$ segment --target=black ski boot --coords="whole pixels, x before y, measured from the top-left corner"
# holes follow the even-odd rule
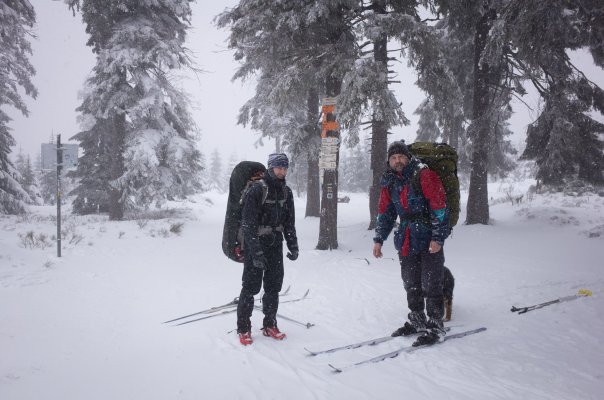
[[[426,331],[426,326],[427,322],[425,313],[423,312],[412,312],[408,314],[409,321],[405,322],[403,326],[394,331],[391,336],[395,337],[400,336],[407,336],[415,334]]]
[[[442,319],[430,319],[427,323],[427,328],[426,332],[415,341],[412,345],[414,347],[426,345],[432,345],[436,343],[444,341],[446,333],[443,323]]]

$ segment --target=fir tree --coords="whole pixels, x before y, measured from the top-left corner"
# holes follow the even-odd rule
[[[274,137],[284,135],[282,140],[289,152],[299,158],[306,157],[308,164],[308,194],[307,215],[318,215],[318,138],[319,96],[324,95],[336,96],[344,74],[354,60],[356,44],[349,24],[343,16],[358,4],[354,1],[315,1],[307,0],[292,2],[253,0],[240,2],[236,7],[221,14],[217,19],[218,26],[230,28],[229,47],[235,49],[235,59],[241,61],[241,66],[233,79],[247,79],[255,74],[259,77],[255,96],[242,107],[239,120],[244,125],[248,123],[255,129],[261,130],[264,136]],[[336,92],[329,93],[328,82],[333,82],[330,87],[337,88]]]
[[[510,133],[506,122],[510,115],[509,103],[514,92],[525,93],[515,83],[514,66],[508,62],[505,53],[493,50],[492,44],[496,43],[501,48],[508,48],[508,43],[505,39],[496,35],[500,26],[499,12],[506,2],[490,1],[473,1],[456,0],[438,3],[438,11],[446,15],[446,19],[438,26],[444,33],[446,56],[457,83],[463,100],[460,105],[463,114],[445,112],[452,133],[458,132],[462,133],[460,114],[471,121],[467,129],[467,135],[470,143],[469,156],[471,169],[466,221],[469,224],[489,224],[488,188],[488,172],[502,172],[510,168],[509,153],[512,149],[505,137]],[[458,150],[463,150],[463,143]]]
[[[528,80],[534,85],[544,100],[544,106],[537,120],[529,126],[527,133],[527,146],[522,157],[536,160],[538,169],[537,178],[546,184],[559,186],[574,180],[600,185],[604,183],[604,143],[600,137],[604,132],[604,125],[592,117],[592,110],[604,115],[604,91],[590,80],[573,64],[568,55],[568,51],[586,47],[590,50],[597,65],[604,67],[602,56],[604,32],[604,9],[600,3],[590,0],[580,0],[573,2],[558,0],[528,6],[522,1],[511,0],[501,17],[504,22],[500,35],[508,39],[514,52],[508,51],[511,59]],[[493,52],[506,50],[492,44]]]
[[[223,193],[228,185],[228,180],[225,180],[225,175],[223,169],[223,165],[222,158],[220,154],[217,149],[213,150],[210,160],[209,174],[208,179],[208,190],[217,190],[218,192]]]
[[[160,206],[167,200],[183,197],[200,187],[199,177],[201,157],[194,142],[197,129],[188,111],[188,101],[184,94],[170,83],[171,74],[182,68],[191,68],[192,64],[183,45],[191,14],[189,0],[110,0],[67,0],[72,8],[80,8],[90,36],[88,43],[97,55],[97,63],[87,83],[88,89],[82,105],[78,109],[82,114],[85,129],[75,138],[81,141],[84,153],[93,153],[98,161],[110,164],[102,165],[104,172],[88,182],[99,186],[82,188],[79,193],[80,204],[86,193],[109,187],[109,211],[111,219],[122,219],[124,207],[146,207],[152,204]],[[76,173],[80,177],[86,177],[99,169],[86,170],[95,163],[81,163]],[[93,204],[102,204],[98,198],[93,200]],[[106,135],[103,140],[98,140],[98,135]],[[109,171],[109,182],[104,175]]]
[[[340,179],[341,189],[344,191],[360,193],[367,193],[369,188],[372,184],[370,142],[366,140],[353,147],[342,152],[340,167]]]
[[[0,0],[0,213],[7,214],[15,214],[24,212],[24,202],[32,201],[19,182],[18,173],[9,158],[11,147],[16,143],[10,132],[9,124],[11,120],[5,110],[5,106],[11,106],[27,116],[28,110],[20,92],[20,88],[24,90],[26,95],[36,98],[37,91],[31,80],[35,71],[28,58],[31,53],[31,47],[28,37],[33,37],[31,30],[35,23],[35,15],[34,8],[28,0]]]
[[[434,107],[434,103],[431,98],[427,98],[419,105],[414,114],[419,115],[417,139],[418,141],[435,142],[442,136],[441,130],[438,125],[438,115]]]
[[[36,180],[36,175],[32,166],[31,160],[29,155],[25,156],[20,149],[15,160],[15,167],[19,175],[18,181],[23,189],[28,195],[27,201],[32,204],[39,204],[42,202]]]

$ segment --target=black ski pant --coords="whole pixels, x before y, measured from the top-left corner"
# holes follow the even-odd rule
[[[258,294],[264,284],[264,294],[262,298],[262,309],[264,314],[263,327],[273,327],[277,326],[276,315],[278,310],[279,300],[279,292],[281,291],[284,277],[283,256],[283,241],[275,239],[267,243],[265,238],[261,237],[261,246],[268,263],[266,270],[254,267],[252,255],[246,255],[244,262],[244,266],[242,278],[242,289],[239,298],[237,310],[237,331],[240,333],[251,331],[251,318],[254,306],[254,296]]]
[[[426,250],[416,254],[405,256],[399,254],[399,258],[401,267],[401,274],[407,297],[408,308],[413,312],[426,312],[428,318],[439,320],[443,318],[444,312],[443,286],[444,278],[444,249],[442,248],[438,253],[430,253]]]

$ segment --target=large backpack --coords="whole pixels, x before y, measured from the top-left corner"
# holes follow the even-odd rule
[[[446,143],[417,142],[407,146],[412,154],[431,169],[437,173],[445,189],[447,206],[450,211],[450,227],[455,226],[458,222],[460,210],[460,189],[459,180],[457,174],[457,166],[458,156],[456,150]],[[418,188],[421,192],[421,186],[419,183],[419,173],[413,179],[414,188]]]
[[[225,220],[223,231],[222,244],[222,248],[225,255],[232,260],[238,262],[244,262],[235,252],[235,248],[241,245],[240,230],[241,226],[242,210],[241,200],[243,192],[245,191],[253,177],[259,172],[267,171],[264,165],[258,162],[248,161],[243,161],[236,165],[231,174],[229,185],[229,190]]]

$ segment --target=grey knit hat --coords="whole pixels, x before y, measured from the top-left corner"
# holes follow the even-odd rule
[[[274,153],[269,155],[268,162],[268,167],[271,168],[288,168],[289,166],[289,161],[287,155],[283,153]]]
[[[397,154],[401,154],[407,156],[410,160],[412,156],[407,146],[403,140],[400,141],[396,141],[389,145],[387,152],[388,158],[389,159],[392,155]]]

